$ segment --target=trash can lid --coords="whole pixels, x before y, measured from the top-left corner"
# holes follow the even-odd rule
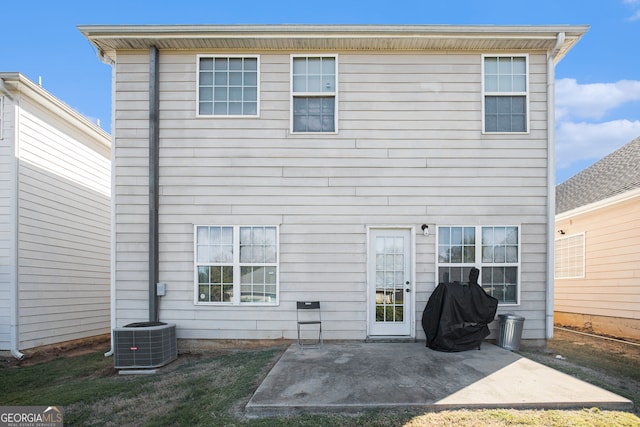
[[[525,318],[512,313],[504,313],[506,314],[502,314],[498,315],[499,318],[507,320],[525,320]]]

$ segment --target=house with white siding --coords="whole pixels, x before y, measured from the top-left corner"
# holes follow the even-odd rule
[[[1,72],[0,77],[0,350],[9,351],[16,357],[23,358],[22,350],[105,334],[110,332],[110,234],[111,143],[109,134],[20,73]]]
[[[567,180],[556,187],[555,283],[555,320],[556,324],[623,338],[640,339],[640,242],[640,136]]]
[[[78,28],[113,71],[114,277],[112,292],[112,328],[143,321],[175,323],[179,340],[241,340],[296,339],[296,301],[321,301],[323,337],[327,340],[425,339],[420,320],[429,297],[439,281],[467,281],[470,269],[479,267],[481,287],[500,301],[498,311],[525,316],[523,342],[543,343],[553,332],[554,144],[554,67],[588,30],[583,26],[276,25],[163,25],[129,26],[91,25]]]

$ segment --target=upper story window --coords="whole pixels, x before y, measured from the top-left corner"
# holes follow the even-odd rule
[[[292,92],[292,132],[336,132],[336,107],[337,85],[336,73],[337,57],[333,56],[292,56],[292,74],[291,78]]]
[[[527,56],[483,56],[483,87],[484,131],[488,133],[521,133],[528,132],[528,87]]]
[[[498,299],[501,304],[517,304],[519,292],[520,251],[519,236],[519,226],[461,226],[449,227],[438,227],[438,282],[467,282],[470,270],[475,267],[481,271],[479,283],[488,294]]]
[[[585,233],[558,238],[555,242],[555,279],[585,278]]]
[[[222,116],[226,117],[241,116],[258,116],[259,100],[259,58],[255,56],[209,56],[199,55],[198,60],[198,116]]]

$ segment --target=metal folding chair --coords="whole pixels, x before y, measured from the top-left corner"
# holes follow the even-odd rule
[[[320,301],[297,301],[297,324],[298,344],[301,348],[320,345],[322,344],[322,325],[320,305]],[[302,334],[301,330],[304,330],[306,326],[311,326],[313,331],[317,329],[318,333],[318,338],[316,342],[315,340],[310,344],[303,344]]]

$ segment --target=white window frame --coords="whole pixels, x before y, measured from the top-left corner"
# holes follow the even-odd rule
[[[555,261],[554,276],[555,279],[581,279],[585,278],[586,266],[586,233],[585,232],[563,236],[555,240],[555,252],[554,257]]]
[[[224,119],[229,118],[260,118],[260,103],[261,81],[261,66],[260,55],[228,55],[218,54],[214,55],[210,54],[199,54],[196,58],[196,117],[201,118],[220,118]],[[200,65],[201,59],[206,59],[211,59],[222,58],[229,59],[234,58],[253,59],[257,59],[256,79],[257,89],[256,100],[256,115],[245,115],[241,114],[231,115],[217,115],[212,112],[212,114],[200,114]]]
[[[510,135],[515,134],[530,134],[530,99],[529,95],[530,73],[530,63],[528,54],[483,54],[481,62],[482,106],[482,134],[495,135],[506,134]],[[525,121],[525,131],[502,132],[496,131],[486,131],[486,98],[489,96],[506,96],[517,96],[525,98],[525,112],[526,116]],[[526,79],[524,92],[500,92],[502,91],[492,92],[486,91],[485,84],[485,66],[486,58],[506,58],[525,58],[525,77]]]
[[[519,306],[521,303],[521,289],[522,285],[521,278],[522,271],[521,264],[522,239],[521,238],[521,225],[506,224],[492,225],[482,224],[484,225],[441,225],[437,226],[436,235],[436,281],[439,282],[439,275],[440,267],[447,267],[476,268],[480,270],[478,279],[478,283],[482,288],[482,271],[483,267],[517,267],[516,284],[516,302],[507,302],[499,301],[499,306]],[[482,230],[489,227],[496,228],[513,227],[517,229],[518,237],[517,262],[491,263],[482,261]],[[473,262],[462,263],[441,263],[439,259],[440,237],[440,228],[474,228],[474,242],[475,254]],[[469,278],[462,278],[465,283]]]
[[[338,133],[338,119],[339,115],[338,108],[339,102],[338,98],[339,90],[339,58],[337,54],[291,54],[290,59],[290,133],[297,135],[334,135]],[[335,62],[335,90],[332,92],[294,92],[293,87],[293,68],[294,58],[333,58]],[[296,96],[303,97],[334,97],[334,130],[325,132],[306,132],[294,131],[294,99]]]
[[[279,294],[280,254],[279,250],[280,236],[279,226],[275,225],[259,225],[255,224],[247,225],[228,225],[194,224],[194,248],[193,252],[194,258],[194,276],[193,280],[194,292],[194,305],[213,305],[228,306],[232,305],[253,306],[278,306],[280,301]],[[240,261],[240,229],[247,227],[255,227],[274,228],[276,233],[276,263],[245,263]],[[218,262],[198,262],[198,227],[220,227],[233,229],[233,261],[228,263]],[[263,302],[241,302],[241,266],[271,267],[275,267],[276,272],[275,285],[275,301]],[[198,266],[216,266],[218,265],[233,266],[233,297],[231,301],[199,301],[199,287]]]

